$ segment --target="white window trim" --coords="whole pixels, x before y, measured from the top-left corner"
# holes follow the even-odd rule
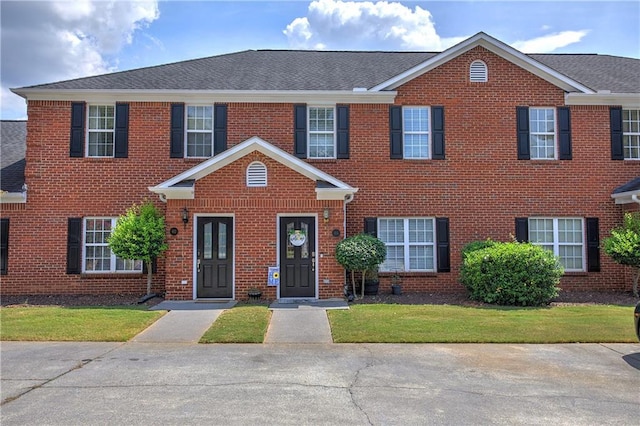
[[[214,139],[215,121],[215,110],[213,104],[186,104],[184,110],[184,158],[195,159],[210,158],[214,156],[214,151],[215,143]],[[211,107],[211,113],[212,127],[210,131],[206,130],[188,130],[188,107]],[[188,156],[188,137],[189,133],[196,134],[211,134],[211,156]]]
[[[432,136],[431,107],[423,105],[408,105],[402,107],[402,137],[403,159],[414,160],[427,160],[431,159],[432,143]],[[430,129],[426,132],[409,132],[405,130],[405,113],[406,109],[420,109],[424,107],[427,111],[428,129]],[[415,134],[417,135],[424,134],[426,133],[427,137],[427,157],[407,157],[406,150],[405,135],[410,134]]]
[[[533,220],[553,220],[553,251],[554,255],[559,257],[559,246],[575,246],[582,245],[582,269],[569,269],[565,268],[565,272],[586,272],[586,239],[585,220],[581,217],[542,217],[534,216],[528,218],[528,221]],[[582,244],[572,243],[566,243],[560,244],[559,239],[558,219],[565,220],[565,219],[574,220],[580,220],[582,232]],[[531,244],[540,246],[547,245],[551,245],[548,243],[539,243],[531,242]],[[530,239],[529,234],[526,238]],[[530,226],[529,222],[528,226]]]
[[[110,270],[102,270],[98,271],[94,270],[86,270],[86,252],[87,244],[86,240],[87,224],[87,220],[111,220],[111,232],[115,228],[117,217],[103,216],[92,216],[83,218],[82,229],[82,273],[89,274],[123,274],[142,273],[142,268],[138,270],[137,269],[131,270],[116,270],[116,266],[117,256],[111,251],[111,260],[110,264],[111,266]],[[104,246],[102,243],[100,244],[94,244],[94,246]]]
[[[437,239],[435,217],[379,217],[377,220],[377,229],[380,229],[380,224],[381,220],[403,220],[404,224],[403,225],[404,241],[401,243],[385,243],[385,246],[402,246],[403,250],[404,264],[403,269],[399,271],[393,270],[380,269],[381,272],[437,272],[437,247],[436,243]],[[432,221],[433,237],[433,241],[429,243],[409,243],[409,229],[408,222],[413,219],[428,220]],[[429,246],[433,246],[433,269],[410,269],[410,245]]]
[[[640,138],[640,131],[638,132],[624,132],[623,130],[623,152],[624,150],[624,137],[627,136],[639,136]],[[640,153],[638,157],[624,157],[624,160],[633,161],[639,161],[640,159]],[[638,114],[640,114],[640,108],[624,108],[623,110],[623,114],[624,116],[624,112],[626,111],[638,111]],[[625,121],[623,116],[623,124]]]
[[[535,107],[529,107],[529,134],[530,160],[541,160],[552,161],[558,159],[558,130],[557,111],[556,107],[546,106],[537,106]],[[550,109],[553,111],[554,127],[554,132],[534,132],[531,128],[531,110],[540,110],[542,109]],[[549,158],[533,157],[533,150],[531,147],[531,140],[534,135],[538,135],[543,136],[553,135],[554,139],[554,154],[553,158]]]
[[[115,135],[116,117],[116,113],[117,113],[115,104],[88,104],[86,108],[86,122],[85,129],[86,127],[85,138],[85,152],[87,158],[115,158]],[[110,129],[90,129],[89,122],[90,124],[90,111],[91,107],[113,107],[114,114],[113,115],[113,128],[109,130]],[[112,133],[112,155],[108,156],[90,155],[89,142],[89,135],[92,133]]]
[[[309,105],[307,108],[307,152],[309,153],[308,158],[311,159],[337,159],[337,110],[335,105]],[[311,117],[310,110],[316,108],[329,109],[333,109],[333,128],[332,132],[333,142],[333,156],[319,157],[311,156],[311,134],[327,134],[330,132],[324,131],[310,131],[310,125]]]
[[[268,178],[267,167],[263,162],[259,161],[254,161],[248,165],[246,171],[246,183],[247,187],[266,187],[268,183]],[[259,172],[261,176],[255,176]]]

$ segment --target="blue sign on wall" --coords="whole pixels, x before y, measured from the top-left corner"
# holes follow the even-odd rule
[[[273,267],[269,267],[268,276],[268,286],[278,286],[280,281],[280,276],[279,267],[277,266],[271,266]]]

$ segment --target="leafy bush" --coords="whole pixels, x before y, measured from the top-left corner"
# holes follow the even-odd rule
[[[608,255],[617,263],[637,268],[633,283],[633,293],[638,298],[638,283],[640,276],[640,213],[626,213],[624,216],[624,222],[622,226],[611,231],[611,236],[604,239],[603,244],[604,251]]]
[[[553,297],[557,296],[559,290],[558,285],[563,272],[563,267],[553,253],[538,246],[526,243],[510,242],[505,243],[493,242],[488,247],[466,252],[463,262],[460,279],[462,283],[469,291],[472,299],[494,304],[505,305],[534,306],[548,304]]]
[[[482,241],[474,241],[465,245],[462,249],[461,253],[463,261],[465,259],[468,253],[478,250],[494,246],[496,242],[490,239]]]
[[[364,297],[364,283],[366,272],[374,269],[386,259],[386,246],[381,240],[368,234],[364,233],[349,237],[339,242],[336,246],[336,259],[346,270],[351,271],[351,278],[354,296],[356,292],[355,277],[354,272],[359,270],[362,274],[362,294]]]

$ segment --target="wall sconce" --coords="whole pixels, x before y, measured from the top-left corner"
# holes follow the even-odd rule
[[[185,229],[187,224],[189,221],[189,212],[187,208],[185,206],[182,210],[182,219]]]
[[[330,212],[329,208],[325,208],[323,212],[323,216],[324,222],[328,222],[330,216]]]

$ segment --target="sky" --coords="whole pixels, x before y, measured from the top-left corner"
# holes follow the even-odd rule
[[[525,53],[595,53],[640,58],[640,2],[636,0],[612,1],[515,1],[476,0],[470,1],[354,1],[342,0],[272,1],[86,0],[41,1],[25,0],[0,0],[0,42],[1,120],[27,119],[25,100],[12,93],[10,89],[251,49],[286,49],[430,51],[440,52],[481,31]]]

